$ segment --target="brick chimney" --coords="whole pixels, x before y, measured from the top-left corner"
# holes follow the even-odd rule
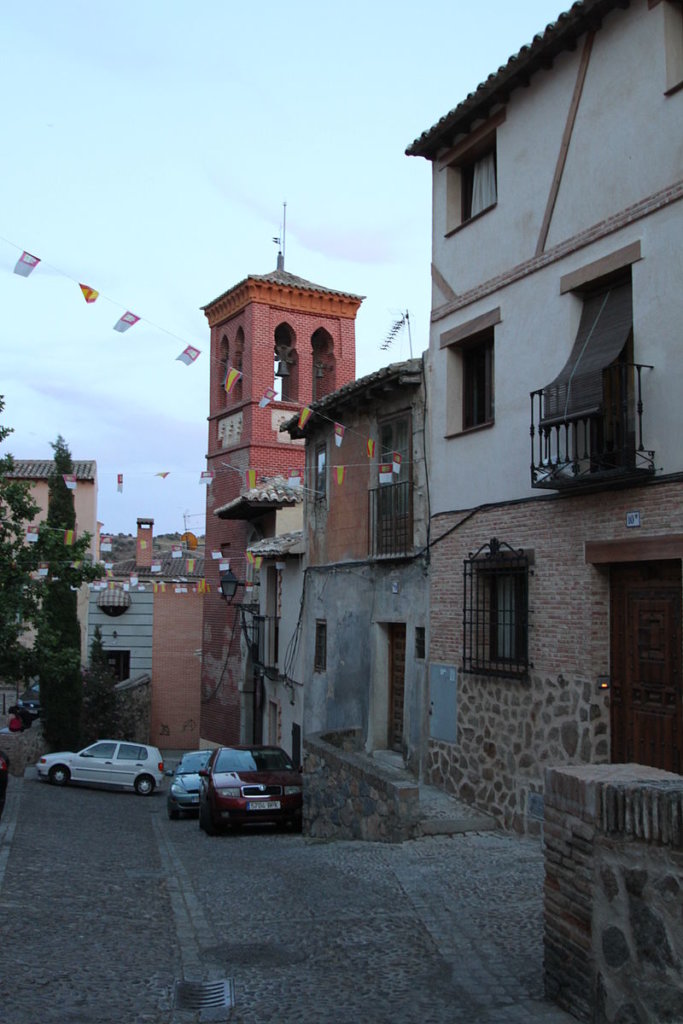
[[[153,531],[154,519],[148,518],[137,518],[137,532],[136,563],[137,567],[151,567],[153,546]]]

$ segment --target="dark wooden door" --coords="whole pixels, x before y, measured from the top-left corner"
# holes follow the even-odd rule
[[[389,745],[390,749],[402,752],[405,672],[406,627],[404,623],[394,623],[389,626],[390,657],[389,662]]]
[[[681,689],[681,564],[678,560],[613,566],[610,572],[611,619],[611,731],[612,761],[620,763],[634,762],[680,773],[683,768],[683,699]]]

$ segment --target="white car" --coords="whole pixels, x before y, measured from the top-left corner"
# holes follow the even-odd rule
[[[42,756],[36,765],[39,778],[62,787],[70,781],[98,786],[133,789],[140,795],[149,795],[163,783],[163,759],[158,748],[141,744],[111,740],[100,740],[78,752],[58,752]]]

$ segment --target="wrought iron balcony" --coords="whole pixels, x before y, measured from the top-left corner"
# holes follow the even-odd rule
[[[411,553],[413,548],[413,519],[411,481],[407,480],[400,483],[381,485],[377,488],[369,491],[369,513],[370,555],[375,556],[402,556]]]
[[[602,372],[601,397],[592,407],[579,410],[571,407],[568,394],[552,386],[531,393],[531,487],[560,490],[599,485],[624,480],[629,480],[654,473],[654,451],[646,449],[643,442],[643,406],[641,388],[641,371],[653,367],[617,361]]]

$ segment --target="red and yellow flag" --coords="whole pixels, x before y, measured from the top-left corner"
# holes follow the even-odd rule
[[[64,544],[71,547],[74,543],[75,531],[72,529],[68,529],[64,531]]]
[[[229,368],[226,375],[225,384],[225,389],[226,393],[230,394],[237,383],[242,377],[242,372],[234,368]]]
[[[309,419],[312,414],[312,410],[308,407],[304,407],[301,412],[298,421],[298,426],[301,430],[303,428]]]
[[[257,473],[255,469],[247,469],[245,475],[246,481],[246,485],[248,489],[252,489],[256,487],[257,479]]]
[[[336,466],[335,468],[337,484],[342,485],[344,481],[346,473],[346,466]]]
[[[97,299],[99,295],[98,291],[88,286],[83,284],[78,284],[81,290],[85,299],[86,303],[93,303]]]
[[[368,439],[367,444],[367,454],[369,458],[373,458],[375,451],[375,441],[371,439]]]

